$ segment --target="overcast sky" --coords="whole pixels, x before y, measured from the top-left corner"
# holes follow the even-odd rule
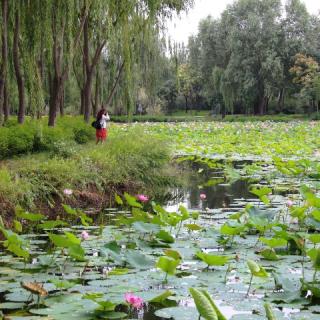
[[[219,17],[222,12],[228,4],[234,3],[234,0],[195,0],[195,4],[193,8],[186,14],[182,14],[180,18],[175,18],[168,23],[168,33],[172,39],[179,42],[183,42],[187,43],[189,36],[197,32],[198,24],[200,20],[210,15],[214,17]],[[308,10],[311,13],[317,14],[320,10],[320,0],[304,0],[303,2],[305,3]]]

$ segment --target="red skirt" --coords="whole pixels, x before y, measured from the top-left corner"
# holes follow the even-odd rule
[[[96,138],[101,138],[99,139],[105,140],[107,136],[107,132],[106,128],[101,128],[103,129],[97,129],[96,132]]]

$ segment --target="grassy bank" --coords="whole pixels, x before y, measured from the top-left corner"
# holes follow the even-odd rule
[[[60,153],[53,154],[46,152],[22,157],[18,159],[2,161],[0,165],[0,210],[2,214],[12,212],[14,207],[18,204],[30,210],[39,210],[43,212],[59,212],[61,203],[67,203],[78,207],[101,208],[112,201],[115,192],[145,193],[152,197],[176,181],[176,174],[170,163],[171,157],[169,148],[164,141],[149,134],[145,134],[137,128],[129,133],[119,131],[111,136],[104,145],[96,146],[93,142],[85,145],[77,145]],[[64,189],[72,189],[73,195],[64,194]]]
[[[0,127],[0,160],[2,159],[11,158],[15,156],[46,151],[56,153],[65,146],[73,148],[78,145],[84,144],[94,139],[94,129],[89,125],[84,123],[83,119],[79,117],[66,116],[58,119],[56,127],[54,128],[47,126],[47,118],[45,117],[40,120],[33,120],[28,117],[23,125],[18,125],[15,119],[11,119],[6,123],[4,127]]]

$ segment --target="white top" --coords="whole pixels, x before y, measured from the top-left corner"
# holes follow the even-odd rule
[[[100,124],[102,129],[107,128],[107,123],[110,119],[109,114],[108,116],[108,112],[105,116],[103,113],[101,120],[100,119]]]

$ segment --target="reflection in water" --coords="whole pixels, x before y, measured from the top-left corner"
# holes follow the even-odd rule
[[[174,200],[168,202],[165,208],[169,211],[176,211],[181,203],[182,204],[189,209],[199,210],[225,208],[229,207],[232,202],[236,199],[243,198],[245,199],[254,197],[248,190],[250,183],[246,180],[240,180],[227,182],[222,171],[205,168],[197,167],[193,174],[191,175],[187,185],[183,188],[179,188],[172,190],[172,195]],[[206,195],[206,199],[201,201],[200,197],[201,192]],[[198,169],[204,170],[200,173],[198,173]]]

